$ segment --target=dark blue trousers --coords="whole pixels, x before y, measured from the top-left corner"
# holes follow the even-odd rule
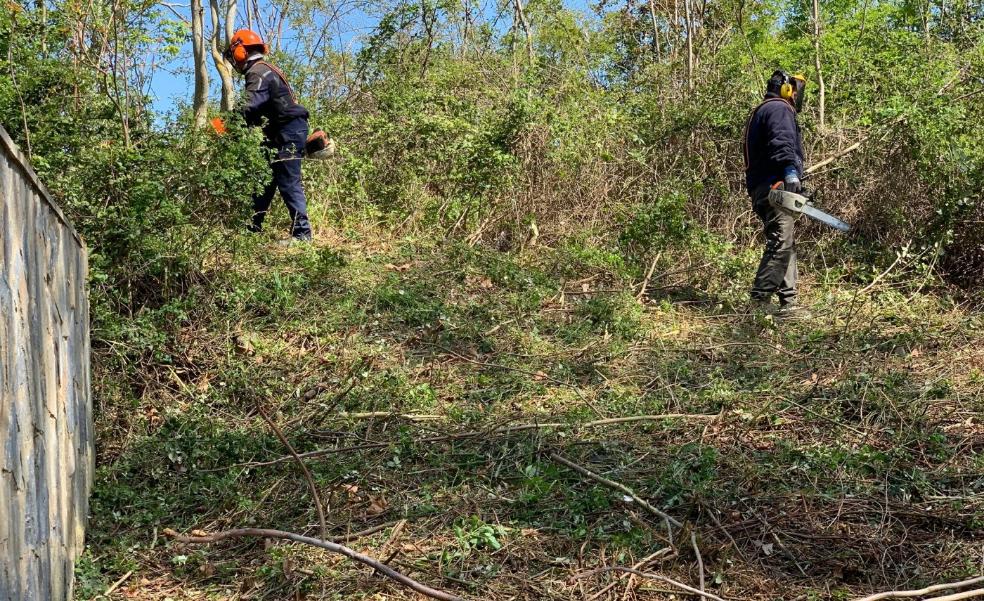
[[[292,222],[291,233],[294,238],[303,239],[311,239],[311,228],[308,217],[302,178],[301,159],[308,134],[308,122],[304,119],[294,119],[271,136],[267,143],[276,153],[271,161],[272,178],[265,186],[261,193],[253,197],[253,212],[252,222],[254,231],[259,231],[267,212],[270,208],[275,191],[279,190]]]

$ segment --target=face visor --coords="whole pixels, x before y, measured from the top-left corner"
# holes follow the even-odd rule
[[[806,93],[806,81],[804,76],[800,75],[795,75],[790,78],[790,84],[794,86],[795,92],[794,103],[794,107],[797,113],[801,112],[805,101]]]

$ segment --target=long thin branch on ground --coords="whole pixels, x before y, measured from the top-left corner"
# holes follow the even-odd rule
[[[339,543],[350,542],[382,531],[394,525],[394,523],[386,523],[368,528],[361,531],[348,533],[344,535],[335,536],[328,539],[332,542]]]
[[[637,495],[632,489],[622,484],[609,479],[581,466],[566,458],[556,453],[551,453],[550,458],[557,462],[566,466],[584,476],[599,483],[621,492],[633,499],[641,507],[650,513],[664,520],[677,527],[681,527],[683,523],[668,514],[655,507],[645,500]]]
[[[984,596],[984,589],[977,589],[939,597],[935,597],[925,600],[928,601],[957,601]]]
[[[579,424],[575,423],[551,422],[524,424],[509,426],[483,431],[470,431],[420,439],[415,442],[426,444],[487,436],[507,434],[530,430],[554,428],[559,429],[578,429],[647,421],[658,421],[670,419],[682,419],[703,421],[717,419],[720,414],[694,414],[670,413],[662,414],[629,416],[596,420]],[[310,459],[345,452],[367,450],[390,447],[392,443],[378,442],[371,442],[361,445],[344,447],[320,449],[299,454],[299,459]],[[264,467],[294,460],[293,456],[289,455],[267,461],[238,464],[228,467]]]
[[[669,414],[642,415],[603,419],[584,423],[579,425],[575,424],[575,427],[579,427],[588,428],[606,425],[627,423],[643,421],[657,421],[667,419],[677,419],[712,420],[718,418],[721,414],[693,414],[671,413]]]
[[[558,379],[541,372],[533,372],[520,368],[499,364],[486,362],[471,358],[456,352],[448,348],[432,343],[427,343],[432,346],[446,353],[472,364],[479,366],[511,371],[533,377],[535,379],[543,379],[571,389],[580,400],[586,404],[600,417],[604,417],[604,414],[585,397],[580,388],[575,384]]]
[[[586,578],[598,574],[612,571],[632,574],[636,576],[661,581],[686,591],[692,594],[716,601],[725,601],[724,599],[714,594],[699,590],[690,586],[657,573],[645,572],[631,568],[614,566],[610,566],[583,573],[575,576],[575,578]]]
[[[340,544],[320,540],[294,533],[272,529],[246,528],[229,530],[203,536],[184,536],[169,528],[164,530],[165,535],[179,542],[194,544],[207,544],[229,539],[254,537],[287,540],[320,548],[342,555],[372,568],[387,577],[425,596],[443,601],[464,601],[461,597],[429,587],[416,581],[373,558]]]
[[[633,580],[634,576],[630,574],[621,574],[618,580],[614,581],[607,586],[590,597],[586,601],[596,601],[604,596],[609,591],[617,586],[621,580],[627,577],[629,578],[623,598],[629,593],[633,584]],[[644,567],[650,562],[658,557],[672,553],[672,547],[665,547],[645,557],[631,567],[638,570]]]
[[[298,454],[281,430],[264,410],[261,406],[257,405],[257,409],[262,417],[274,432],[277,437],[288,450],[301,469],[307,482],[315,504],[319,521],[321,536],[321,540],[327,540],[327,523],[322,502],[312,475],[303,460]]]
[[[691,531],[690,535],[692,547],[694,551],[698,565],[699,571],[699,582],[701,591],[705,591],[705,574],[703,560],[697,543],[695,531]]]
[[[639,291],[636,296],[637,301],[642,301],[646,294],[654,271],[658,262],[662,256],[662,252],[658,252],[651,263],[651,264],[645,275],[644,279]]]
[[[382,411],[368,412],[356,413],[342,412],[338,413],[333,416],[342,419],[363,419],[386,418],[403,419],[409,421],[436,421],[444,419],[446,416],[430,414],[408,414],[396,412]]]
[[[897,591],[889,591],[875,594],[861,598],[856,599],[853,601],[879,601],[883,599],[888,599],[905,598],[923,596],[933,593],[947,590],[964,588],[984,582],[984,576],[979,576],[974,578],[954,583],[948,583],[932,585],[921,589]]]
[[[130,570],[110,586],[105,592],[100,595],[97,595],[96,599],[110,599],[113,592],[114,592],[133,574],[133,570]]]

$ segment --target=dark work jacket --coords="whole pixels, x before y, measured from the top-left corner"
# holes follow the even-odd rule
[[[795,168],[801,181],[804,175],[804,157],[800,128],[797,122],[795,109],[786,101],[774,94],[767,94],[764,101],[751,114],[745,128],[744,142],[746,186],[750,196],[756,188],[764,184],[771,184],[783,180],[787,165]]]
[[[308,119],[309,115],[307,109],[298,103],[285,77],[280,70],[261,59],[249,64],[245,72],[246,84],[246,98],[242,112],[247,124],[251,126],[263,125],[265,138],[274,144],[279,143],[278,137],[285,125],[296,119]]]

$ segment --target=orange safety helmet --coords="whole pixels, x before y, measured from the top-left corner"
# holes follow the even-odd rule
[[[235,32],[231,39],[230,44],[224,54],[225,58],[238,67],[243,65],[249,57],[250,49],[254,49],[258,47],[259,51],[264,54],[268,53],[268,47],[263,41],[259,34],[249,29],[242,29]]]

